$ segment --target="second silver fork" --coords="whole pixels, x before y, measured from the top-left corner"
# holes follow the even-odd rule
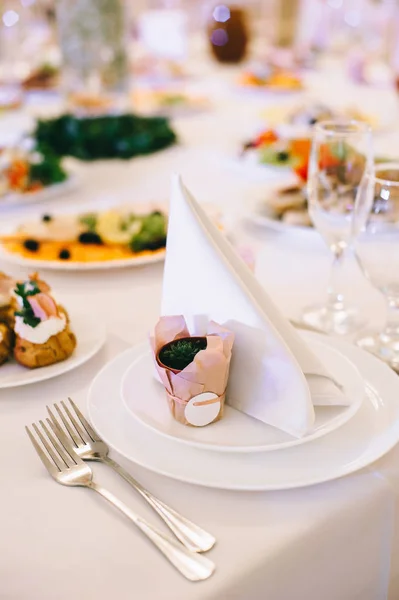
[[[67,443],[73,443],[75,452],[84,460],[92,460],[101,462],[111,467],[133,487],[147,502],[155,511],[184,546],[192,552],[204,552],[210,550],[214,545],[216,541],[213,536],[175,511],[148,491],[115,461],[108,456],[109,448],[92,427],[85,418],[74,402],[69,397],[70,409],[63,400],[60,406],[54,403],[54,408],[70,438],[68,439],[64,430],[51,409],[47,407],[51,420],[60,439],[66,438]]]

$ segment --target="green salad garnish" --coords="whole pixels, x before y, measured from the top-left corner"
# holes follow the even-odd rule
[[[32,308],[28,300],[28,297],[33,296],[40,293],[40,290],[36,282],[32,281],[29,281],[24,283],[17,283],[15,288],[14,293],[22,299],[23,306],[19,311],[15,311],[15,316],[19,316],[23,318],[23,322],[33,328],[35,328],[41,322],[39,318],[35,316]]]
[[[141,227],[139,231],[132,237],[130,244],[131,249],[135,252],[138,252],[146,250],[156,250],[160,248],[165,247],[166,243],[167,222],[164,214],[160,212],[156,211],[142,218]]]

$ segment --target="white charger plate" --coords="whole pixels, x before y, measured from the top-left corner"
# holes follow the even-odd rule
[[[344,424],[356,414],[365,396],[363,379],[358,370],[348,358],[324,342],[311,340],[310,347],[326,366],[334,379],[342,385],[345,396],[352,402],[349,406],[315,406],[316,419],[314,427],[309,434],[299,439],[251,417],[229,406],[225,406],[223,419],[206,427],[188,427],[179,423],[171,416],[167,403],[163,386],[154,377],[154,368],[152,355],[148,346],[144,346],[142,352],[130,366],[122,378],[121,387],[121,396],[127,410],[143,425],[151,429],[157,434],[174,440],[179,443],[195,447],[222,452],[252,452],[277,450],[307,443],[331,432]],[[203,410],[199,406],[196,410]]]
[[[27,385],[53,378],[68,372],[78,367],[90,359],[99,351],[106,341],[106,330],[96,317],[88,312],[78,312],[70,311],[71,330],[75,333],[77,340],[77,345],[72,356],[64,361],[48,366],[35,369],[29,369],[19,364],[13,359],[6,363],[0,366],[0,389],[9,388]]]
[[[239,454],[214,452],[186,446],[182,452],[182,445],[158,435],[129,416],[118,393],[122,376],[131,363],[142,353],[142,346],[135,347],[120,355],[103,368],[92,383],[88,396],[88,407],[89,417],[93,425],[110,447],[129,460],[159,474],[181,481],[213,488],[250,491],[261,490],[279,490],[303,487],[329,481],[360,470],[383,456],[399,441],[399,377],[383,363],[371,355],[343,341],[329,338],[327,343],[347,356],[358,368],[365,381],[367,396],[356,415],[339,429],[308,444],[276,451]],[[318,334],[305,333],[304,338],[309,341],[322,339]]]

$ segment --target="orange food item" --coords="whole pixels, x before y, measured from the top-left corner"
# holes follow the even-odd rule
[[[307,181],[308,175],[308,162],[305,162],[300,164],[293,169],[297,176],[305,182]]]
[[[16,191],[24,190],[27,186],[28,182],[29,170],[29,164],[25,161],[20,159],[16,159],[11,163],[10,167],[6,170],[6,175],[8,179],[9,185],[12,190],[18,190]]]
[[[68,99],[70,104],[72,108],[80,109],[94,112],[111,109],[112,105],[111,99],[104,96],[85,93],[76,93],[70,95]]]
[[[291,140],[290,145],[290,153],[298,159],[298,163],[293,169],[296,174],[304,181],[307,181],[308,168],[310,155],[311,145],[311,140],[308,138],[299,138]]]
[[[255,147],[258,147],[263,145],[267,145],[275,142],[279,139],[275,131],[271,130],[266,130],[258,135],[254,142]]]
[[[339,158],[332,153],[330,148],[326,143],[320,147],[320,154],[319,165],[320,169],[326,169],[337,166],[340,162]]]
[[[240,80],[241,85],[247,86],[266,87],[279,90],[303,89],[303,84],[301,78],[293,73],[283,70],[279,70],[267,76],[259,76],[252,72],[246,72],[241,75]]]
[[[308,161],[309,159],[311,147],[311,138],[298,138],[290,140],[290,150],[292,154],[300,158],[304,161]]]
[[[270,76],[266,84],[270,87],[285,89],[300,89],[303,87],[301,79],[297,76],[291,73],[283,71],[278,71]]]
[[[33,192],[41,190],[44,187],[42,183],[38,181],[34,181],[30,183],[31,184],[27,187],[27,191],[29,192]]]
[[[261,85],[265,82],[264,81],[250,72],[246,72],[241,75],[240,79],[240,83],[245,86],[257,86]]]

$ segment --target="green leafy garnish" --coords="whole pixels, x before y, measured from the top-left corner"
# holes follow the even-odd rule
[[[35,316],[32,308],[28,300],[28,296],[33,296],[41,292],[35,280],[23,283],[17,283],[14,292],[17,295],[22,299],[22,306],[21,310],[15,312],[15,316],[19,316],[23,318],[23,322],[34,329],[41,322],[39,318]]]
[[[161,349],[159,356],[160,361],[167,367],[178,370],[182,370],[188,366],[193,361],[196,354],[207,347],[207,342],[206,338],[194,338],[188,339],[177,340],[168,344]]]
[[[38,183],[42,184],[44,187],[62,182],[67,179],[67,173],[63,168],[59,157],[50,152],[46,153],[41,153],[40,160],[30,163],[29,172],[29,179],[31,184]]]
[[[95,231],[97,223],[97,214],[95,213],[88,213],[86,214],[81,216],[79,220],[81,224],[86,226],[89,232],[90,231]]]
[[[142,218],[142,224],[140,230],[132,238],[130,245],[133,252],[138,252],[146,250],[156,250],[165,247],[166,243],[167,222],[164,214],[160,212],[156,211]]]
[[[36,140],[37,149],[45,154],[50,152],[60,157],[72,156],[82,160],[90,160],[116,158],[126,159],[143,154],[148,154],[167,147],[176,142],[176,136],[165,117],[143,117],[132,114],[116,115],[111,115],[96,117],[78,118],[72,115],[66,114],[58,118],[38,121],[33,135]]]
[[[293,168],[297,164],[298,160],[297,157],[293,156],[290,152],[285,150],[277,149],[272,145],[266,147],[261,149],[259,153],[259,162],[262,164],[267,164],[275,166],[281,166]]]

